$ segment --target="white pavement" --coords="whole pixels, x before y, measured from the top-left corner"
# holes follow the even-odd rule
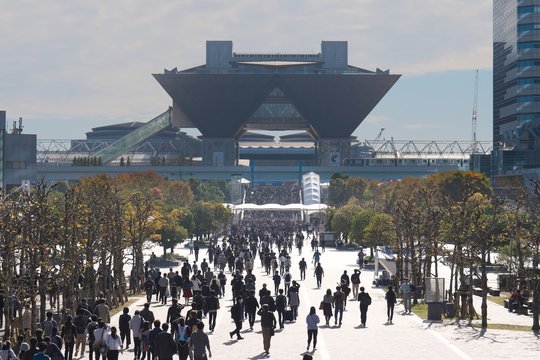
[[[383,289],[372,288],[373,272],[362,271],[362,283],[373,298],[373,304],[369,308],[366,328],[359,328],[359,311],[357,301],[348,301],[341,328],[320,326],[317,349],[313,354],[314,359],[386,359],[396,357],[403,359],[429,359],[433,358],[454,359],[500,359],[509,358],[530,359],[537,358],[540,347],[539,341],[532,333],[505,331],[490,331],[482,335],[479,330],[442,323],[426,323],[414,315],[401,315],[403,306],[397,305],[393,325],[386,325],[386,308]],[[347,270],[350,275],[356,267],[356,252],[338,251],[328,248],[321,258],[321,263],[325,271],[322,288],[317,290],[313,273],[313,268],[310,264],[306,281],[300,281],[301,304],[298,321],[294,323],[285,323],[284,331],[277,331],[273,338],[269,357],[276,359],[301,359],[307,344],[307,335],[305,319],[311,305],[317,308],[327,288],[334,290],[343,271]],[[228,284],[226,298],[221,300],[221,309],[218,313],[215,333],[209,335],[214,359],[259,359],[268,358],[263,354],[262,337],[258,320],[252,333],[246,322],[243,331],[244,340],[231,340],[228,333],[235,327],[230,319],[230,288]],[[257,257],[254,273],[257,277],[257,290],[266,282],[271,289],[271,279],[263,273]],[[167,307],[153,303],[151,307],[157,318],[164,321]],[[293,264],[292,271],[293,279],[299,279],[298,263],[301,258],[294,249],[292,256]],[[130,314],[141,308],[144,301],[142,298],[130,307]],[[309,248],[304,247],[303,256],[309,264],[312,255]],[[128,349],[119,357],[123,359],[133,359],[132,349]],[[174,251],[187,256],[187,250],[180,248]],[[118,314],[112,318],[112,325],[118,325]],[[201,249],[199,263],[205,256],[206,249]],[[321,311],[317,310],[323,325],[324,319]],[[505,313],[517,320],[521,316]],[[502,307],[490,302],[490,312],[492,307]],[[532,318],[523,316],[524,321]],[[189,256],[191,262],[195,259]]]

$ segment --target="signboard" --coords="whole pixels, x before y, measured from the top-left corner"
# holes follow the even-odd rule
[[[330,152],[330,166],[339,166],[341,162],[340,159],[340,153],[337,151],[333,151],[335,152]]]

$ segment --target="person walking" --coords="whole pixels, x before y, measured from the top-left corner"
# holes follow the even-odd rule
[[[314,276],[316,277],[317,284],[317,288],[319,288],[321,287],[322,279],[324,276],[324,271],[320,263],[321,262],[319,262],[316,267],[314,272]]]
[[[163,331],[156,335],[154,342],[154,355],[160,360],[172,360],[174,355],[177,353],[177,345],[173,337],[173,334],[169,332],[169,326],[166,322],[161,325]]]
[[[287,298],[284,294],[283,295],[284,291],[283,289],[279,289],[279,294],[276,298],[275,300],[277,315],[278,313],[278,318],[279,328],[282,329],[284,328],[284,313],[287,306]]]
[[[128,307],[124,307],[123,312],[120,316],[119,319],[119,325],[118,329],[119,329],[122,346],[123,346],[125,340],[126,344],[126,349],[127,347],[128,349],[131,344],[131,338],[130,323],[131,317],[129,314],[129,309]]]
[[[301,258],[303,259],[299,262],[300,276],[300,280],[305,280],[306,274],[307,263],[306,262],[304,258]]]
[[[206,305],[208,314],[209,322],[209,329],[212,333],[213,332],[215,328],[217,315],[217,311],[220,309],[220,305],[219,300],[215,292],[211,290],[210,294],[212,294],[206,300]]]
[[[269,356],[269,352],[271,343],[271,338],[274,334],[276,326],[276,319],[273,313],[269,309],[268,305],[265,303],[257,313],[261,318],[261,327],[263,338],[263,344],[264,352]]]
[[[346,296],[341,290],[341,286],[337,286],[336,288],[336,292],[334,292],[333,296],[334,318],[335,322],[335,326],[338,326],[338,319],[339,321],[339,326],[343,325],[342,324],[343,312],[344,308],[344,304]],[[338,317],[339,314],[339,319]]]
[[[290,306],[292,311],[293,311],[293,317],[294,321],[296,321],[298,314],[298,310],[300,303],[299,291],[300,285],[295,281],[293,281],[288,293],[288,297],[289,305]]]
[[[68,315],[64,324],[61,330],[61,336],[65,346],[65,351],[64,356],[66,360],[72,360],[76,334],[76,327],[72,324],[73,319],[71,315]]]
[[[385,299],[387,303],[387,316],[388,318],[387,323],[392,324],[394,309],[395,304],[397,301],[395,292],[393,290],[392,286],[388,286],[388,290],[385,295]]]
[[[329,323],[330,319],[333,315],[333,298],[332,294],[331,289],[327,289],[326,293],[323,298],[322,305],[323,315],[324,313],[325,318],[326,326],[329,326]]]
[[[272,277],[274,284],[274,296],[277,296],[281,281],[281,276],[280,276],[278,271],[275,271],[273,278]]]
[[[204,323],[200,321],[197,325],[197,331],[191,334],[189,341],[189,346],[190,358],[194,360],[203,360],[207,359],[206,349],[208,351],[208,357],[212,357],[212,354],[209,341],[208,335],[204,333]]]
[[[80,354],[83,355],[85,354],[86,336],[86,329],[89,322],[89,319],[86,314],[82,309],[77,310],[77,315],[73,320],[73,325],[75,326],[76,330],[75,357],[77,357],[80,349]]]
[[[306,350],[309,351],[309,348],[312,340],[313,338],[313,350],[317,349],[316,348],[318,331],[318,325],[320,321],[319,317],[316,313],[316,309],[312,306],[309,313],[306,317],[307,328],[308,338],[307,346]]]
[[[365,292],[364,286],[360,287],[360,292],[357,299],[359,302],[360,311],[361,315],[361,326],[364,327],[366,326],[367,314],[368,309],[369,305],[371,305],[372,300],[369,294]]]
[[[141,355],[141,331],[144,320],[140,315],[139,310],[136,310],[133,316],[129,322],[129,326],[131,330],[133,335],[134,347],[134,355],[135,359],[139,359]]]
[[[313,255],[313,260],[314,266],[317,266],[320,262],[321,253],[317,250],[316,249]]]
[[[243,312],[243,308],[242,304],[243,300],[241,296],[236,298],[236,302],[231,308],[231,317],[235,323],[235,330],[230,332],[229,333],[231,340],[234,334],[238,335],[237,336],[237,340],[242,340],[243,338],[240,333],[241,328],[242,330]]]
[[[250,328],[250,330],[253,330],[253,326],[255,321],[255,316],[257,311],[260,306],[258,301],[256,297],[255,296],[255,291],[251,290],[249,295],[247,299],[245,301],[245,310],[248,316],[248,320]]]
[[[402,295],[403,304],[405,309],[404,314],[411,314],[411,310],[412,288],[409,279],[405,279],[404,283],[400,286],[399,291]]]
[[[121,336],[118,336],[116,327],[111,327],[110,331],[110,335],[109,333],[106,338],[107,354],[107,360],[118,360],[119,353],[122,352],[122,341],[120,337]]]
[[[361,272],[357,269],[354,269],[354,273],[352,274],[350,279],[351,281],[352,287],[352,291],[353,301],[356,300],[357,296],[358,296],[359,286],[361,282],[360,277]]]

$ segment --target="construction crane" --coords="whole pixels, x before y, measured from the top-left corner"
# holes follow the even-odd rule
[[[386,128],[381,128],[378,134],[374,140],[374,144],[375,143],[380,140],[381,137],[385,129]]]
[[[477,141],[477,136],[476,132],[477,124],[477,117],[478,95],[478,69],[476,69],[475,79],[474,96],[473,104],[472,117],[472,141],[474,145]]]

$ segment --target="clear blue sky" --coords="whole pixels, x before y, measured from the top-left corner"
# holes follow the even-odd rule
[[[205,63],[205,41],[212,39],[233,40],[236,52],[319,52],[320,40],[349,40],[349,64],[373,70],[377,67],[404,75],[355,132],[359,139],[373,139],[382,127],[386,128],[384,137],[398,139],[468,140],[471,136],[471,119],[474,84],[474,69],[480,69],[478,117],[478,139],[491,141],[492,101],[492,1],[488,0],[398,0],[336,0],[314,1],[307,0],[258,2],[248,0],[210,1],[165,0],[157,2],[141,0],[116,0],[108,2],[74,2],[66,0],[43,2],[21,0],[4,3],[0,12],[0,109],[7,110],[10,121],[22,116],[25,120],[25,133],[37,133],[40,139],[82,138],[91,127],[126,121],[146,121],[163,111],[172,101],[150,75],[176,66],[181,69]]]

